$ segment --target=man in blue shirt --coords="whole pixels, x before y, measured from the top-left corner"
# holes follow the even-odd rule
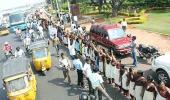
[[[136,36],[133,36],[132,39],[131,48],[133,60],[133,65],[136,66],[137,66],[138,61],[137,60],[137,47],[136,40]]]
[[[78,86],[84,87],[83,77],[83,73],[82,68],[83,70],[83,65],[81,61],[80,60],[77,55],[76,55],[73,61],[73,65],[76,70],[77,70],[78,82]]]

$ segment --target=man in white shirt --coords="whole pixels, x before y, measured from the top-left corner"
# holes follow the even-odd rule
[[[126,31],[127,25],[127,21],[126,23],[125,17],[121,23],[122,27],[122,28],[125,32]]]
[[[76,56],[75,45],[75,40],[70,40],[70,38],[68,38],[68,45],[69,53],[72,59],[74,59],[75,54]]]
[[[24,51],[21,49],[19,48],[21,47],[17,47],[15,53],[15,57],[22,57],[24,55]]]
[[[103,84],[104,81],[103,80],[102,76],[98,73],[98,69],[93,69],[93,73],[89,75],[89,79],[91,83],[92,87],[95,91],[95,95],[97,99],[98,97],[98,100],[102,100],[102,93],[106,96],[108,100],[112,100],[112,99],[107,93]],[[97,92],[98,90],[98,94],[96,94]]]
[[[44,35],[43,28],[40,24],[38,27],[38,29],[40,34],[40,38],[44,38]]]
[[[31,40],[29,36],[28,36],[23,40],[24,44],[25,48],[26,46],[26,50],[28,50],[28,46],[31,44]]]
[[[71,31],[73,31],[76,26],[77,25],[73,22],[72,21],[71,27]]]
[[[79,34],[83,34],[83,30],[81,26],[78,26],[78,30]]]
[[[70,72],[71,65],[69,59],[66,57],[65,57],[64,53],[61,53],[61,59],[59,60],[60,64],[61,68],[62,67],[64,78],[64,80],[68,77],[69,86],[71,83],[71,79],[69,71]]]
[[[80,60],[76,54],[74,61],[73,59],[73,65],[74,67],[77,71],[78,81],[77,79],[78,84],[77,85],[82,87],[83,88],[84,87],[83,76],[83,72],[82,68],[83,70],[83,65],[81,61]]]
[[[88,82],[89,90],[89,94],[93,94],[93,91],[91,83],[89,79],[89,77],[92,73],[91,66],[91,60],[90,59],[86,59],[86,63],[84,65],[83,69],[83,73],[86,77]]]

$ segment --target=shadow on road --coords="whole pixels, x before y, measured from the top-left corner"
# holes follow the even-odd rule
[[[83,92],[88,92],[85,90],[83,90],[76,85],[75,84],[69,85],[67,81],[67,79],[65,82],[63,78],[58,78],[48,81],[50,83],[55,84],[55,85],[60,87],[64,87],[68,93],[68,96],[72,96],[79,95]]]
[[[65,87],[63,88],[69,87],[68,83],[64,81],[64,78],[58,78],[54,79],[47,82],[57,85],[55,86]]]

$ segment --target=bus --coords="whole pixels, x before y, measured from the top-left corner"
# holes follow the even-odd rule
[[[10,31],[12,32],[16,32],[14,31],[18,28],[22,30],[26,30],[27,26],[25,19],[25,13],[13,13],[9,15]]]

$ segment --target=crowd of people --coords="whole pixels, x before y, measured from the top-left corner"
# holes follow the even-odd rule
[[[148,75],[146,79],[144,76],[144,72],[135,70],[134,68],[127,68],[123,63],[122,65],[121,60],[116,58],[112,50],[107,50],[101,47],[101,46],[90,41],[90,38],[86,31],[86,29],[74,22],[71,23],[71,27],[70,31],[65,29],[62,21],[61,23],[61,18],[56,22],[49,20],[48,22],[41,20],[37,20],[38,15],[32,17],[32,21],[30,21],[30,26],[26,32],[23,41],[26,48],[30,45],[31,41],[31,35],[34,31],[38,31],[40,34],[40,38],[44,38],[44,30],[48,30],[49,38],[49,44],[53,44],[54,49],[55,48],[58,55],[60,59],[59,62],[63,72],[64,80],[68,79],[69,86],[71,83],[70,70],[75,69],[77,73],[77,85],[81,88],[87,88],[83,80],[87,80],[88,88],[90,95],[94,95],[94,100],[102,100],[102,95],[105,95],[108,100],[113,100],[107,92],[105,88],[104,83],[111,84],[121,92],[124,96],[133,100],[170,100],[170,89],[166,86],[165,86],[164,82],[159,82],[158,84],[153,80],[152,76]],[[12,51],[12,47],[7,41],[4,45],[3,50],[5,53],[9,53],[13,55]],[[17,47],[14,55],[17,57],[22,56],[24,52],[20,47]],[[135,48],[136,44],[135,43],[136,37],[132,37],[132,51],[133,56],[137,56],[133,52],[135,52]],[[68,48],[69,56],[67,56],[64,52],[60,53],[61,46]],[[17,29],[15,34],[20,34],[21,30]],[[135,57],[133,64],[137,66],[137,62]],[[123,28],[125,31],[126,29],[124,26]]]
[[[127,68],[123,63],[122,65],[121,60],[117,59],[116,58],[113,51],[109,50],[108,51],[104,49],[100,46],[90,41],[88,35],[83,33],[81,33],[81,31],[74,32],[76,31],[70,31],[63,29],[62,30],[63,35],[61,36],[58,35],[57,44],[57,49],[61,45],[62,45],[68,48],[71,60],[70,61],[69,57],[65,55],[67,54],[61,53],[61,57],[60,64],[62,65],[64,77],[65,80],[67,76],[69,84],[71,84],[70,70],[72,69],[71,61],[73,63],[73,68],[76,69],[77,73],[77,85],[81,87],[81,88],[85,88],[85,84],[84,82],[85,78],[88,82],[89,92],[89,94],[94,95],[100,100],[102,100],[102,94],[103,94],[109,99],[107,100],[112,100],[112,98],[108,95],[106,91],[103,83],[106,82],[109,84],[111,84],[121,92],[124,96],[133,100],[170,100],[170,90],[169,88],[165,86],[164,82],[155,83],[152,77],[153,76],[148,75],[146,79],[144,76],[144,72],[140,71],[138,71],[132,68]],[[136,39],[136,37],[132,37],[132,45]],[[134,60],[134,66],[138,62]],[[132,53],[133,51],[134,53],[133,49],[136,48],[132,46]],[[77,26],[77,31],[79,28],[81,26]]]

